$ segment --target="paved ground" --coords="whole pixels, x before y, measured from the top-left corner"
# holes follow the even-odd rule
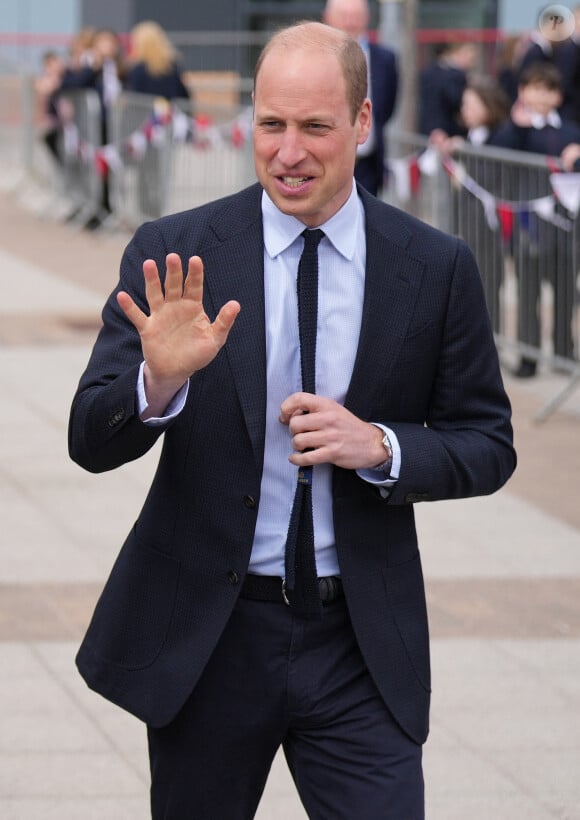
[[[0,817],[9,820],[140,820],[147,818],[147,764],[143,726],[87,690],[74,669],[74,653],[117,548],[142,503],[157,453],[109,474],[88,476],[68,460],[66,446],[67,409],[94,337],[104,297],[112,287],[126,236],[80,233],[56,218],[58,203],[15,173],[4,174],[0,202],[0,374],[3,416],[0,463]],[[563,377],[545,374],[525,384],[505,377],[512,402],[520,467],[506,489],[489,498],[421,506],[417,510],[430,610],[434,685],[431,736],[425,751],[428,820],[539,820],[580,818],[580,389],[542,425],[533,420],[539,408],[567,384]],[[257,817],[261,820],[298,820],[304,816],[281,758],[277,759]]]

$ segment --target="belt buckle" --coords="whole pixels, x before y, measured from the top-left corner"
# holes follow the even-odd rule
[[[287,587],[286,583],[286,579],[282,579],[282,584],[281,589],[283,601],[284,601],[285,605],[290,606],[290,601],[287,596],[286,591]]]

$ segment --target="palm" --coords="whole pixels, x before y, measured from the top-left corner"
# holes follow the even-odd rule
[[[140,334],[144,358],[150,371],[156,379],[181,384],[195,372],[210,363],[224,344],[239,310],[238,302],[228,302],[221,310],[212,324],[202,306],[203,284],[203,265],[198,256],[189,260],[188,273],[184,283],[180,257],[176,254],[168,254],[165,287],[162,288],[156,264],[150,259],[144,263],[146,295],[150,311],[149,317],[143,313],[127,293],[119,293],[119,304]]]

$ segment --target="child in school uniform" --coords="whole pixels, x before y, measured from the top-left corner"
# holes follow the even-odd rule
[[[573,358],[572,318],[575,290],[570,243],[554,225],[531,213],[526,215],[525,224],[517,223],[514,238],[514,258],[518,284],[518,301],[519,341],[539,350],[541,345],[541,331],[539,311],[542,279],[549,281],[554,291],[553,349],[554,355],[569,359]],[[512,108],[510,118],[494,134],[488,144],[558,158],[570,143],[580,143],[580,125],[570,120],[563,119],[558,112],[562,102],[562,90],[560,72],[551,62],[532,63],[521,75],[518,88],[518,97]],[[550,194],[549,168],[546,164],[546,169],[514,171],[512,199],[522,201],[531,200]],[[523,379],[536,374],[536,360],[524,354],[514,374]]]

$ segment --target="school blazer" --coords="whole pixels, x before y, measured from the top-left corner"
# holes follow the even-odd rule
[[[205,267],[204,302],[211,319],[228,299],[238,299],[242,308],[226,344],[212,363],[191,378],[186,406],[178,417],[161,428],[144,425],[136,412],[135,387],[142,355],[139,337],[111,296],[103,309],[103,325],[73,401],[69,427],[69,455],[86,470],[100,473],[140,457],[163,435],[164,441],[157,471],[143,506],[106,583],[77,656],[78,669],[90,687],[153,726],[164,726],[175,716],[194,687],[231,614],[247,571],[260,496],[266,398],[261,187],[257,184],[230,197],[141,226],[121,259],[120,284],[146,309],[142,270],[143,258],[152,257],[163,271],[167,252],[201,256]],[[492,493],[505,483],[515,466],[509,402],[505,394],[477,267],[466,245],[385,204],[359,189],[366,213],[367,258],[364,303],[358,351],[345,404],[359,418],[387,423],[396,432],[402,451],[401,476],[387,499],[350,470],[334,468],[333,507],[336,543],[347,603],[360,648],[383,699],[403,729],[419,743],[428,733],[430,678],[427,612],[413,510],[415,503]]]

